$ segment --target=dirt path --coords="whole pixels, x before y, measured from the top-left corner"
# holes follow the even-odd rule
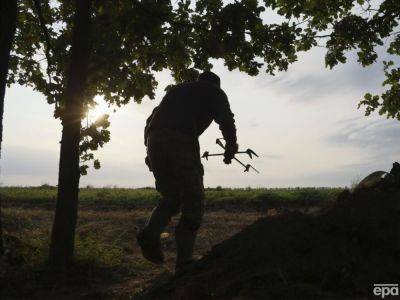
[[[164,276],[169,276],[173,273],[175,257],[175,244],[173,234],[173,229],[178,219],[174,219],[164,235],[163,244],[166,257],[166,264],[161,267],[154,266],[143,259],[135,239],[136,230],[144,225],[150,213],[149,209],[125,210],[89,210],[85,209],[80,211],[76,239],[76,256],[78,263],[68,276],[56,279],[45,270],[44,263],[47,251],[53,215],[51,211],[42,209],[16,208],[4,208],[4,223],[9,245],[14,243],[13,252],[9,255],[14,257],[14,261],[3,276],[1,289],[3,294],[12,298],[28,297],[32,299],[39,298],[75,299],[80,298],[120,298],[126,299],[150,285]],[[220,209],[206,213],[203,225],[200,230],[194,253],[200,257],[209,251],[212,246],[228,238],[252,223],[265,213],[254,211],[227,211]]]

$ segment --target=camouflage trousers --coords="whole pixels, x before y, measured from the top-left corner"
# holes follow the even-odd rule
[[[196,231],[200,226],[204,212],[204,192],[203,179],[204,171],[200,159],[200,152],[198,140],[172,130],[163,129],[150,131],[147,141],[147,148],[150,166],[156,181],[156,189],[162,196],[162,198],[152,214],[147,226],[154,234],[159,235],[169,222],[172,216],[177,215],[181,210],[182,214],[176,230]]]

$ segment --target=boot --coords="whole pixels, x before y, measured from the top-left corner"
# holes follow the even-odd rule
[[[149,234],[146,230],[142,230],[142,231],[138,233],[136,237],[139,245],[141,248],[142,253],[143,257],[150,261],[151,262],[156,264],[160,264],[164,263],[164,255],[162,251],[161,246],[160,236]]]
[[[194,245],[197,233],[197,231],[193,231],[182,229],[177,228],[175,232],[175,237],[177,249],[177,253],[176,266],[175,268],[176,272],[181,271],[187,266],[191,264],[194,261],[192,256],[193,254]]]
[[[154,263],[158,264],[162,264],[164,261],[164,256],[161,247],[161,243],[160,236],[163,230],[169,222],[172,214],[168,205],[163,202],[158,205],[153,211],[146,226],[137,236],[137,241],[141,248],[142,254],[146,259]]]

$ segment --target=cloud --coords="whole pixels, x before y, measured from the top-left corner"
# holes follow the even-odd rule
[[[381,119],[370,121],[366,119],[351,119],[343,121],[339,125],[338,131],[325,139],[329,143],[339,145],[349,145],[361,148],[367,148],[375,151],[382,152],[382,151],[386,152],[391,149],[399,149],[400,139],[400,122],[396,120],[391,120]]]
[[[315,72],[295,74],[290,74],[286,79],[275,82],[273,86],[288,96],[290,102],[312,103],[326,99],[332,99],[332,97],[342,97],[347,94],[359,93],[360,97],[372,87],[379,87],[383,79],[382,71],[376,67],[372,67],[368,69],[360,70],[360,67],[353,64],[345,67],[345,70],[319,70]]]
[[[399,161],[400,145],[400,122],[396,120],[379,119],[375,120],[369,120],[365,118],[363,119],[351,119],[342,121],[339,125],[337,132],[327,137],[324,141],[329,145],[339,147],[351,147],[360,151],[359,159],[353,163],[342,165],[337,173],[349,171],[353,173],[362,174],[363,177],[377,170],[390,171],[393,161]]]
[[[4,153],[2,157],[1,177],[1,183],[5,185],[39,185],[45,183],[56,185],[58,180],[58,163],[59,155],[57,149],[51,150],[45,150],[34,148],[9,146],[4,148]],[[150,172],[142,161],[138,162],[132,160],[121,161],[113,159],[100,158],[102,165],[100,170],[93,169],[91,163],[87,176],[81,176],[81,187],[89,184],[97,186],[116,185],[123,187],[142,186],[146,186],[153,185],[153,180]]]
[[[38,149],[22,148],[11,146],[5,148],[2,160],[2,177],[6,179],[9,176],[29,176],[47,174],[56,174],[58,167],[58,152],[56,151]]]
[[[343,97],[349,94],[353,97],[358,94],[360,99],[365,92],[379,92],[382,88],[382,82],[384,78],[382,67],[382,60],[392,59],[382,47],[377,50],[380,57],[379,61],[372,65],[367,67],[362,67],[357,61],[357,55],[355,51],[347,53],[347,63],[338,65],[332,69],[324,67],[324,57],[326,50],[319,49],[315,49],[299,56],[299,60],[288,68],[288,72],[282,72],[273,77],[260,76],[255,80],[257,88],[271,89],[282,96],[288,98],[289,102],[298,103],[313,103],[323,100],[332,100],[332,96],[344,98]]]

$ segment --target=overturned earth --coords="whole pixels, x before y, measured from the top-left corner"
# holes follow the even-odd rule
[[[139,298],[152,299],[249,299],[329,297],[372,297],[373,283],[400,283],[400,185],[381,183],[371,187],[356,189],[352,192],[344,191],[333,206],[322,213],[312,216],[294,212],[280,214],[260,219],[231,238],[213,247],[209,254],[172,278],[162,279]]]

